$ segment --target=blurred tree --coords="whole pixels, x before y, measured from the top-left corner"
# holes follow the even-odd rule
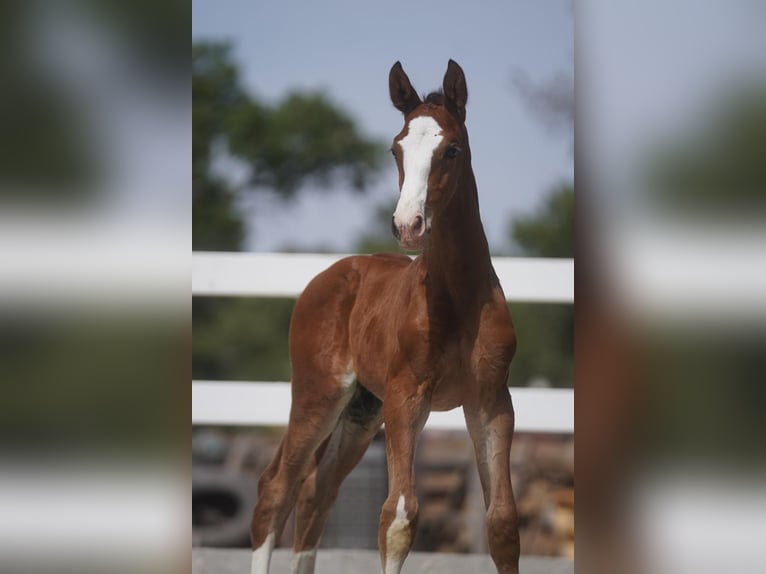
[[[226,119],[232,109],[243,104],[247,97],[240,89],[237,70],[230,60],[228,45],[195,44],[192,48],[192,126],[193,130],[192,153],[193,200],[193,250],[239,250],[245,238],[245,224],[241,214],[237,208],[235,191],[226,181],[214,175],[211,168],[214,145],[224,134]]]
[[[252,186],[272,188],[287,197],[292,197],[305,181],[327,188],[338,178],[346,179],[356,191],[363,191],[379,167],[382,144],[364,139],[348,116],[330,103],[325,95],[317,93],[291,93],[274,109],[265,108],[250,100],[241,103],[232,109],[227,124],[230,151],[236,156],[248,162],[252,168],[250,182]]]
[[[513,240],[522,250],[525,255],[536,257],[552,257],[569,258],[574,257],[574,190],[572,184],[564,184],[554,189],[547,197],[542,210],[533,215],[513,220],[511,227],[511,236]]]
[[[138,65],[138,72],[152,74],[166,82],[170,80],[177,82],[188,77],[188,36],[191,23],[192,11],[189,3],[178,0],[111,0],[106,2],[102,0],[76,0],[71,3],[76,9],[80,9],[90,18],[94,18],[108,27],[110,36],[119,38],[121,47]]]
[[[512,386],[526,386],[535,380],[543,381],[554,387],[572,387],[574,380],[573,340],[574,336],[574,306],[569,304],[515,304],[510,304],[518,339],[517,352],[511,367],[509,381]],[[545,200],[542,209],[535,214],[512,220],[510,231],[511,238],[525,256],[544,257],[574,257],[574,189],[572,184],[562,184],[552,190]]]
[[[354,190],[363,191],[379,168],[384,145],[361,135],[353,120],[321,93],[292,93],[274,107],[262,104],[244,90],[227,44],[195,43],[192,48],[193,147],[192,152],[194,225],[193,230],[193,248],[197,250],[210,249],[239,250],[244,239],[245,225],[236,201],[242,193],[268,189],[285,198],[294,197],[308,182],[316,189],[327,188],[336,183],[349,183]],[[236,188],[227,178],[217,175],[214,168],[216,160],[227,156],[243,163],[248,173],[244,184]]]
[[[238,71],[230,59],[228,45],[203,43],[192,45],[192,126],[193,130],[192,151],[192,168],[195,181],[208,175],[211,165],[214,144],[216,139],[224,135],[226,118],[233,108],[243,104],[247,97],[242,91],[239,85]]]
[[[236,298],[232,299],[204,299],[205,305],[200,306],[201,301],[195,301],[192,369],[194,378],[214,380],[259,380],[290,381],[290,369],[288,349],[288,329],[294,303],[293,299]]]
[[[93,135],[86,127],[83,108],[69,79],[52,71],[46,60],[50,57],[46,42],[38,43],[37,34],[45,30],[45,10],[31,3],[19,2],[2,2],[0,6],[0,80],[2,87],[0,98],[0,195],[35,206],[38,201],[66,204],[92,199],[98,190],[99,179],[102,174],[100,159]]]
[[[194,193],[192,217],[193,229],[193,250],[202,250],[233,251],[239,250],[245,238],[245,224],[241,214],[236,207],[235,194],[221,179],[211,176],[205,176],[194,182]]]

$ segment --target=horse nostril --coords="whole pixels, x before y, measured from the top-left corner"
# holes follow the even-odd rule
[[[395,221],[394,217],[392,217],[391,226],[392,232],[395,238],[398,240],[400,239],[400,233]]]
[[[412,229],[414,235],[419,236],[423,235],[424,229],[424,220],[421,215],[417,215],[413,224]]]

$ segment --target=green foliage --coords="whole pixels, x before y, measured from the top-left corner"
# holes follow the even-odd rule
[[[647,425],[650,431],[644,438],[652,455],[664,462],[688,461],[698,465],[700,461],[713,461],[743,468],[756,464],[760,467],[763,459],[763,437],[766,433],[766,423],[762,406],[766,401],[766,388],[763,384],[763,374],[766,367],[766,350],[761,333],[741,328],[701,329],[694,325],[665,325],[644,334],[641,342],[643,367],[651,377],[651,384],[644,385],[643,394],[645,416],[651,423]]]
[[[245,227],[242,218],[234,208],[235,197],[233,192],[219,180],[211,177],[195,182],[192,202],[192,217],[194,233],[192,239],[192,250],[206,250],[235,251],[239,249],[245,237]]]
[[[526,386],[536,379],[545,380],[550,386],[572,388],[574,381],[574,310],[572,305],[549,304],[511,303],[510,307],[518,339],[517,350],[510,369],[509,382],[510,386]]]
[[[275,189],[287,197],[294,195],[302,183],[308,179],[314,184],[326,188],[336,181],[336,175],[347,179],[356,190],[363,190],[379,166],[382,146],[378,143],[365,140],[357,131],[352,120],[343,112],[332,105],[325,95],[317,93],[304,94],[292,93],[275,108],[266,109],[251,102],[236,107],[229,118],[228,127],[230,152],[247,161],[252,167],[251,184]]]
[[[80,8],[92,19],[104,24],[110,37],[119,39],[120,47],[141,66],[141,72],[148,72],[176,81],[188,73],[188,36],[191,23],[192,11],[189,3],[179,0],[75,0],[76,10]]]
[[[55,67],[48,69],[49,62],[44,62],[46,51],[31,40],[39,30],[45,30],[46,26],[40,26],[42,7],[26,2],[4,2],[0,7],[0,34],[3,49],[0,49],[0,82],[2,89],[0,102],[0,195],[31,204],[41,200],[48,205],[91,200],[99,191],[102,173],[99,152],[87,127],[86,112],[66,78]]]
[[[226,120],[232,109],[244,104],[246,97],[239,86],[238,71],[230,59],[230,49],[227,45],[205,44],[194,44],[192,48],[192,126],[193,130],[192,153],[192,166],[193,250],[240,250],[244,237],[245,224],[242,215],[236,207],[236,192],[227,183],[211,173],[214,144],[224,137]]]
[[[208,177],[211,161],[212,147],[216,139],[224,135],[224,126],[232,109],[245,104],[247,100],[239,85],[238,71],[230,58],[230,49],[227,45],[209,44],[194,44],[192,48],[192,126],[193,130],[192,153],[192,168],[195,181]]]
[[[193,300],[192,308],[194,325],[192,370],[194,378],[216,380],[290,380],[290,368],[288,350],[289,323],[294,303],[294,299],[270,299],[242,298],[232,299],[198,298]]]
[[[536,257],[554,257],[569,258],[574,257],[574,189],[572,184],[565,184],[554,189],[546,199],[542,209],[536,214],[518,219],[512,222],[511,235],[516,244],[521,247],[525,255]]]
[[[100,306],[96,309],[57,310],[35,316],[7,312],[0,327],[0,379],[3,383],[3,399],[0,403],[0,432],[6,447],[13,446],[20,452],[46,453],[59,457],[85,456],[108,462],[113,457],[142,457],[159,455],[165,459],[178,454],[182,428],[189,414],[179,368],[183,369],[189,357],[178,332],[183,330],[172,314],[134,308],[119,310]]]

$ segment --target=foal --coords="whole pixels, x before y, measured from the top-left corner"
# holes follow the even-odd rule
[[[397,162],[401,194],[392,221],[393,232],[403,249],[423,251],[416,260],[394,254],[346,257],[315,277],[297,300],[291,322],[292,404],[288,428],[276,455],[259,481],[259,498],[252,518],[252,574],[266,574],[275,540],[297,500],[293,574],[313,574],[317,545],[342,481],[355,466],[384,422],[390,491],[379,518],[379,546],[383,573],[398,574],[413,542],[418,515],[413,468],[416,440],[431,410],[449,410],[462,405],[475,450],[484,497],[490,554],[500,574],[518,573],[519,541],[516,510],[510,480],[509,455],[515,418],[506,381],[517,340],[505,298],[493,268],[481,221],[465,121],[467,90],[463,70],[450,59],[441,92],[420,99],[398,61],[389,75],[390,99],[405,118],[404,128],[394,139],[391,150]]]

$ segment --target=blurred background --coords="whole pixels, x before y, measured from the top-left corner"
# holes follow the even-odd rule
[[[287,16],[269,4],[195,3],[172,1],[6,0],[0,8],[0,409],[0,557],[4,571],[188,571],[190,524],[224,522],[217,504],[201,506],[213,514],[190,517],[189,442],[197,470],[231,465],[249,487],[279,431],[237,433],[229,428],[189,429],[190,307],[194,307],[193,378],[283,380],[287,377],[285,337],[272,337],[288,319],[291,302],[206,298],[189,305],[190,239],[195,250],[373,251],[390,239],[375,215],[388,217],[397,190],[385,148],[402,121],[388,101],[385,79],[392,62],[400,58],[419,91],[438,87],[449,56],[466,68],[470,93],[468,120],[484,220],[495,255],[572,256],[570,200],[577,157],[577,301],[578,567],[588,572],[763,572],[766,506],[764,487],[764,247],[766,11],[759,1],[606,3],[582,0],[572,4],[515,2],[481,7],[426,4],[344,9],[342,17],[328,20],[318,8],[295,5]],[[571,308],[511,304],[523,346],[511,370],[511,385],[571,386]],[[551,504],[551,465],[572,437],[517,437],[513,453],[516,473],[534,460],[545,482],[536,489],[547,508],[567,509],[562,492]],[[441,514],[460,518],[470,496],[454,496],[462,475],[453,469],[441,477]],[[577,136],[572,131],[573,69],[577,68]],[[192,23],[192,92],[190,98],[188,30]],[[470,460],[457,439],[449,454]],[[422,453],[439,451],[425,435]],[[443,19],[427,34],[422,22]],[[551,534],[550,518],[536,531]],[[253,127],[269,137],[247,138]]]
[[[194,1],[192,30],[193,184],[193,245],[195,252],[212,251],[331,253],[400,252],[389,228],[398,193],[396,166],[387,151],[403,120],[388,98],[388,71],[398,59],[421,94],[440,88],[449,57],[455,59],[466,72],[469,94],[467,121],[483,221],[494,256],[572,258],[574,253],[574,18],[572,2],[508,3],[472,10],[459,3],[363,5],[341,1],[296,6],[285,2],[228,2],[225,10],[217,3]],[[193,297],[193,380],[198,381],[289,381],[288,330],[294,298]],[[284,429],[195,425],[193,432],[193,538],[198,546],[248,546],[250,515],[257,478],[274,453]],[[414,550],[485,553],[484,508],[470,440],[465,431],[425,430],[416,462],[422,514]],[[572,557],[574,546],[573,435],[517,433],[512,458],[515,488],[522,514],[522,553]],[[513,387],[573,388],[573,305],[564,303],[510,303],[520,343],[508,382]],[[388,490],[383,439],[380,435],[344,486],[322,542],[324,547],[376,548],[378,516]],[[280,544],[290,547],[293,531],[289,522]]]
[[[766,79],[766,7],[762,2],[676,2],[610,3],[582,1],[577,6],[577,277],[576,284],[578,483],[578,566],[589,572],[762,572],[766,566],[762,545],[766,535],[766,486],[764,472],[766,329]]]
[[[186,2],[9,0],[0,5],[0,389],[0,570],[8,572],[161,572],[177,568],[180,555],[188,562],[188,439],[190,335],[189,290],[191,222],[189,149],[191,141],[188,35],[192,12]]]

